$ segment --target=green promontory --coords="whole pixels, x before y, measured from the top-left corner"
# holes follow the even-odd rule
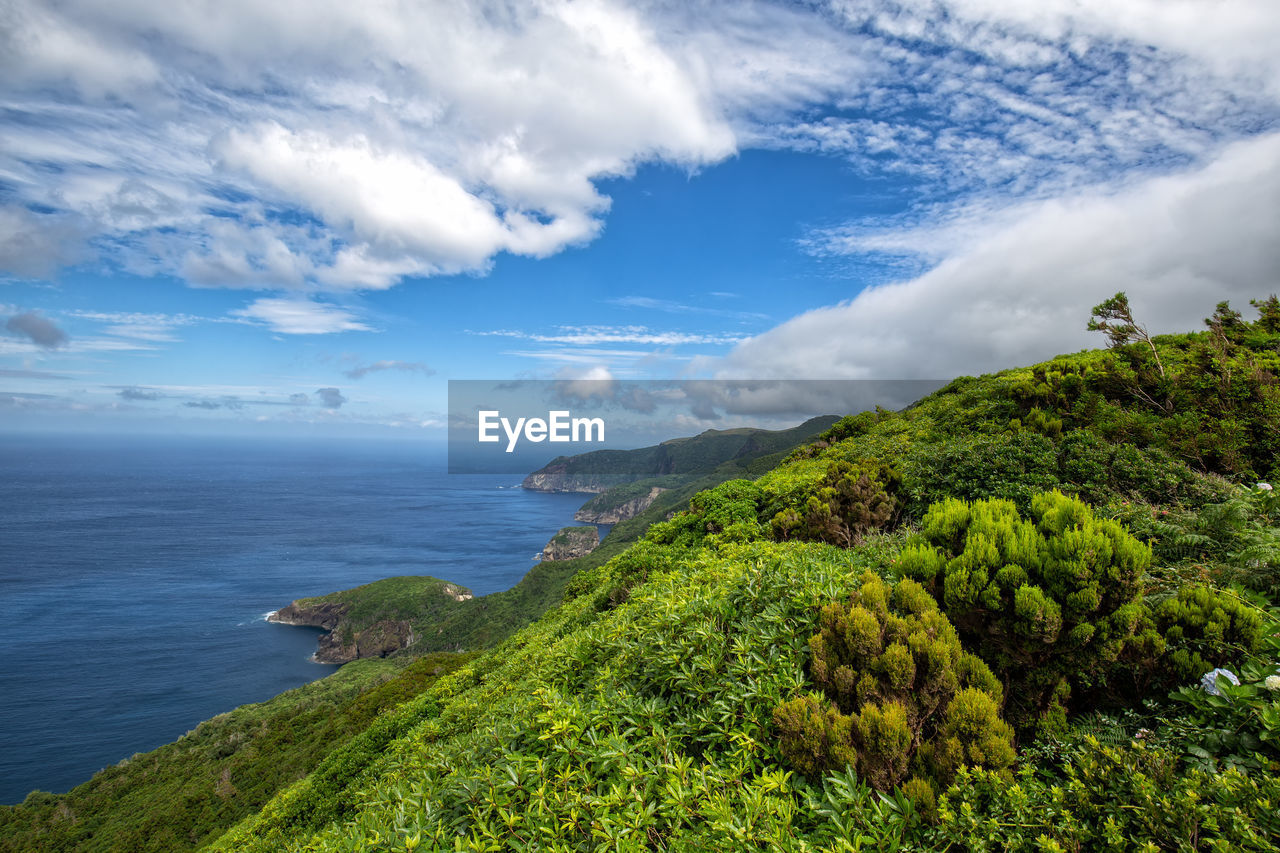
[[[291,625],[319,627],[329,632],[320,639],[315,659],[323,663],[345,663],[360,658],[383,657],[413,646],[424,630],[428,630],[450,607],[473,598],[469,590],[452,583],[427,576],[401,576],[381,580],[352,589],[317,597],[296,600],[268,617],[268,621]]]

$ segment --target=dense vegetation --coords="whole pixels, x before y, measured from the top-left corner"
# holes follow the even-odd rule
[[[693,496],[681,514],[649,519],[640,542],[606,544],[554,583],[557,605],[497,646],[425,686],[212,844],[214,850],[643,849],[698,850],[1273,850],[1280,846],[1280,506],[1270,481],[1280,475],[1280,302],[1263,301],[1253,322],[1220,304],[1202,333],[1151,338],[1119,295],[1096,308],[1093,323],[1111,346],[981,378],[961,378],[902,413],[871,412],[845,418],[759,478],[730,480]],[[14,831],[29,832],[36,801],[6,817]]]

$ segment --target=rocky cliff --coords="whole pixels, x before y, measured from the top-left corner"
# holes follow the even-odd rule
[[[593,474],[572,473],[567,460],[563,462],[557,460],[527,476],[522,482],[522,488],[535,491],[599,493],[603,492],[617,482],[608,482],[609,478]]]
[[[541,561],[574,559],[591,553],[600,543],[599,534],[595,526],[562,527],[541,551]]]
[[[635,517],[644,512],[665,489],[655,486],[643,493],[617,503],[601,499],[610,497],[607,492],[599,498],[593,499],[573,514],[575,520],[594,524],[615,524]]]

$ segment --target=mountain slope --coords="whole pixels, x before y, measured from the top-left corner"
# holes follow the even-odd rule
[[[1280,655],[1280,621],[1266,611],[1280,573],[1280,510],[1270,489],[1248,485],[1273,465],[1280,330],[1267,325],[1265,317],[1247,328],[1157,339],[1165,375],[1154,376],[1138,350],[1097,351],[951,385],[906,412],[854,416],[756,482],[732,481],[695,496],[688,512],[651,527],[643,542],[568,583],[564,604],[403,707],[419,721],[378,754],[352,761],[344,785],[304,780],[218,842],[220,850],[488,849],[889,849],[1185,849],[1192,838],[1208,849],[1272,850],[1280,840],[1280,746],[1264,715],[1239,719],[1248,747],[1206,737],[1233,709],[1280,708],[1262,682]],[[950,582],[1018,544],[967,543],[942,522],[956,512],[1011,519],[1033,512],[1043,535],[1086,542],[1086,522],[1120,541],[1138,532],[1152,544],[1126,546],[1148,569],[1127,575],[1139,592],[1115,627],[1126,634],[1088,658],[1095,670],[1067,674],[1017,740],[1021,769],[1011,770],[971,747],[982,724],[976,697],[961,690],[945,719],[971,719],[975,728],[945,729],[870,701],[885,684],[925,677],[919,669],[884,669],[845,698],[862,715],[816,709],[804,748],[821,763],[839,743],[853,743],[850,759],[806,776],[787,742],[789,704],[820,694],[815,632],[828,616],[888,578],[899,606],[963,617],[967,601]],[[1098,605],[1091,593],[1049,606],[1058,581],[1043,581],[1006,613],[1053,639],[1058,616],[1076,618]],[[1163,698],[1203,665],[1231,666],[1244,682],[1220,703],[1198,688]],[[933,540],[969,554],[946,563],[947,593],[914,583]],[[1062,551],[1028,555],[1064,583]],[[997,655],[987,662],[1007,688],[1019,672]],[[897,735],[915,724],[941,752],[917,752],[920,742]],[[1139,671],[1158,677],[1132,693],[1121,676]],[[1189,584],[1235,579],[1246,585],[1233,592]],[[1111,551],[1090,545],[1087,560],[1110,560]],[[1071,570],[1076,583],[1092,584],[1086,564]],[[956,764],[943,761],[949,737],[957,739]],[[1065,640],[1087,648],[1090,633],[1077,631]],[[996,682],[987,696],[1019,695]],[[1103,572],[1097,584],[1121,583]]]
[[[662,487],[682,484],[689,478],[707,474],[727,463],[745,468],[755,458],[790,449],[809,440],[837,420],[836,416],[819,416],[786,430],[768,430],[745,428],[706,431],[696,436],[676,438],[648,447],[631,450],[599,450],[568,457],[558,457],[526,477],[522,484],[523,488],[544,491],[603,492],[616,486],[642,479],[663,478]]]

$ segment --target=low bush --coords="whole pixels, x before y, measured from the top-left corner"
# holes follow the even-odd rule
[[[898,514],[899,504],[891,492],[897,488],[899,478],[888,466],[856,465],[844,459],[831,464],[821,484],[799,509],[785,509],[772,517],[771,526],[774,538],[779,540],[794,539],[825,542],[847,548],[853,546],[870,530],[888,527]]]
[[[1167,691],[1194,681],[1208,671],[1236,663],[1256,651],[1261,637],[1261,615],[1257,609],[1230,592],[1199,585],[1189,585],[1152,607],[1145,608],[1135,633],[1126,643],[1113,679],[1131,699]]]
[[[1000,686],[984,662],[962,650],[957,633],[922,586],[908,579],[891,586],[869,572],[847,604],[834,602],[821,609],[820,630],[810,640],[810,677],[822,693],[802,695],[779,705],[773,715],[782,754],[793,767],[811,778],[850,767],[873,788],[886,792],[913,777],[918,799],[925,788],[944,786],[964,763],[1002,771],[1013,763],[1012,729],[999,718]]]

